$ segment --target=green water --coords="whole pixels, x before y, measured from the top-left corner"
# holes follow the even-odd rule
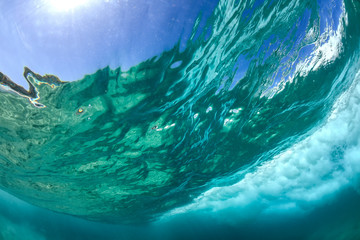
[[[2,89],[8,89],[0,93],[0,188],[35,205],[52,210],[99,221],[118,222],[142,222],[154,219],[166,212],[189,203],[201,193],[210,188],[234,181],[225,178],[251,165],[260,164],[311,133],[328,115],[335,100],[350,84],[348,61],[357,56],[359,33],[354,5],[359,6],[359,2],[346,0],[347,25],[342,17],[339,24],[344,26],[339,55],[325,64],[307,71],[296,68],[301,60],[311,55],[303,50],[309,45],[320,46],[326,41],[321,36],[319,6],[316,1],[265,1],[257,7],[253,1],[240,2],[222,0],[203,30],[195,28],[184,52],[179,50],[179,45],[127,70],[104,68],[75,82],[61,82],[54,76],[43,77],[29,71],[24,74],[30,85],[29,93],[11,85],[2,78]],[[312,57],[321,63],[323,56],[316,55]]]

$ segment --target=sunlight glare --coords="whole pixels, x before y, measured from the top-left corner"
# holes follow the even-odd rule
[[[86,5],[87,4],[89,0],[48,0],[48,1],[55,10],[60,11],[69,11],[74,9],[75,8]]]

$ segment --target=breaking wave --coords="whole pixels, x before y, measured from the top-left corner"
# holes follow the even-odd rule
[[[15,84],[4,73],[0,73],[1,102],[0,113],[0,188],[30,203],[56,211],[99,221],[118,222],[144,222],[171,215],[192,211],[218,212],[224,210],[236,210],[243,216],[286,209],[306,210],[349,184],[357,188],[360,150],[359,100],[360,32],[358,25],[360,2],[355,0],[313,1],[283,0],[235,1],[221,0],[204,28],[199,27],[200,17],[196,22],[185,49],[180,49],[180,44],[127,70],[105,68],[74,82],[63,82],[53,75],[42,76],[25,67],[24,76],[29,84],[29,91]]]

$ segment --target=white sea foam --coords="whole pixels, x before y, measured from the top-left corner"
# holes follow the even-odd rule
[[[360,176],[360,85],[360,72],[355,73],[355,65],[359,63],[359,59],[349,61],[345,70],[354,73],[347,76],[354,78],[353,84],[335,103],[332,112],[325,122],[309,136],[275,157],[259,166],[244,176],[242,180],[230,186],[215,187],[205,192],[190,205],[174,210],[170,215],[192,211],[204,211],[208,213],[215,212],[214,217],[228,216],[228,214],[218,214],[222,211],[231,211],[231,215],[245,219],[263,213],[293,212],[305,212],[332,197],[340,190],[351,185],[358,189]]]
[[[336,30],[333,30],[332,23],[328,23],[323,33],[319,36],[319,40],[315,44],[316,48],[305,60],[300,62],[296,67],[296,73],[299,73],[300,76],[306,76],[311,71],[317,71],[320,67],[331,63],[336,60],[343,49],[342,42],[343,37],[344,33],[344,24],[347,25],[348,19],[347,12],[346,14],[344,3],[342,5],[342,12],[339,18],[339,23]],[[313,31],[310,31],[310,34],[313,34]]]
[[[320,68],[332,63],[339,57],[343,50],[343,46],[344,30],[348,22],[348,16],[345,9],[344,3],[342,3],[341,8],[341,12],[338,20],[339,23],[336,29],[333,29],[334,20],[332,19],[327,21],[327,24],[323,32],[318,36],[318,40],[313,43],[308,44],[310,45],[314,45],[314,50],[306,57],[298,62],[295,66],[295,71],[287,75],[283,76],[280,82],[274,87],[262,93],[261,97],[266,96],[272,98],[275,94],[280,92],[285,89],[286,82],[292,82],[297,76],[306,77],[311,71],[316,71]],[[306,40],[313,39],[316,32],[317,32],[313,26],[308,32],[305,38]],[[291,68],[292,64],[289,64],[288,68]]]

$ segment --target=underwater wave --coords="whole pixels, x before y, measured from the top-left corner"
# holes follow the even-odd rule
[[[357,26],[360,6],[359,1],[300,1],[294,0],[272,1],[268,0],[230,1],[221,0],[204,28],[199,27],[200,16],[196,22],[185,49],[180,49],[180,42],[170,50],[132,67],[128,70],[104,68],[75,82],[63,82],[53,75],[42,76],[25,67],[24,76],[29,84],[29,91],[15,84],[4,73],[0,73],[1,102],[0,113],[0,188],[34,205],[92,220],[129,223],[154,220],[166,213],[171,214],[208,209],[212,211],[234,208],[242,212],[248,205],[259,211],[295,208],[307,208],[306,203],[317,201],[351,183],[356,184],[358,172],[359,138],[358,114],[360,30]]]

